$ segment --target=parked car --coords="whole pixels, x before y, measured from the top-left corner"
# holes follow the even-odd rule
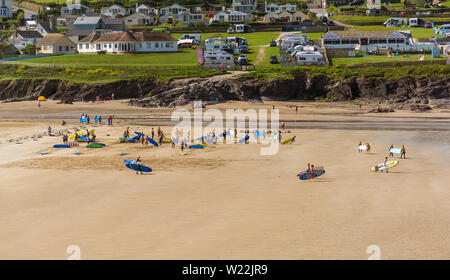
[[[433,28],[434,26],[433,22],[426,22],[424,26],[426,28]]]
[[[450,24],[445,24],[443,25],[436,30],[435,33],[439,35],[445,35],[446,33],[450,33]]]
[[[277,46],[277,42],[275,40],[271,40],[270,45],[270,47],[276,47]]]
[[[335,25],[334,21],[330,20],[328,20],[327,25],[330,26],[335,26]]]
[[[248,53],[249,49],[248,51],[248,45],[246,44],[240,44],[239,47],[239,52],[242,53]]]
[[[247,65],[248,63],[248,59],[247,55],[242,54],[242,56],[241,54],[238,58],[238,64],[243,65]]]
[[[401,11],[399,15],[400,17],[404,17],[408,14],[404,11],[402,13]]]
[[[273,64],[277,64],[279,63],[278,59],[276,55],[271,55],[270,58],[270,63]]]

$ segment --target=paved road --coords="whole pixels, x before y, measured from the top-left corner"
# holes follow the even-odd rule
[[[20,9],[22,9],[24,11],[25,15],[25,19],[31,19],[32,17],[32,15],[36,15],[37,13],[32,11],[21,8]],[[20,8],[17,6],[13,5],[13,9],[18,9]]]

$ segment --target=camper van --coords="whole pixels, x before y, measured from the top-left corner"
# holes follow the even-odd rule
[[[435,33],[439,35],[447,35],[445,34],[450,33],[450,24],[445,24],[443,25],[437,29]]]
[[[383,25],[386,27],[397,27],[405,25],[407,25],[407,19],[405,18],[390,18],[384,22]]]
[[[196,43],[200,43],[201,39],[201,35],[199,34],[185,34],[181,36],[179,40],[181,41],[182,40],[192,40],[198,42]]]
[[[248,33],[252,32],[252,26],[243,24],[237,24],[235,27],[235,32],[238,33]]]
[[[226,42],[234,49],[240,51],[238,52],[244,53],[248,52],[248,44],[246,39],[242,37],[228,37],[227,39],[226,37]]]
[[[222,51],[232,55],[234,52],[233,50],[228,44],[219,42],[215,42],[213,43],[209,43],[205,44],[205,50],[208,51]]]
[[[409,21],[409,26],[412,27],[424,27],[425,25],[425,21],[421,19],[417,18],[410,18]]]
[[[216,51],[205,51],[204,54],[204,60],[205,64],[210,64],[229,65],[233,65],[235,64],[233,55],[222,51],[218,50]]]

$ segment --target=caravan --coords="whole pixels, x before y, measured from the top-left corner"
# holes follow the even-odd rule
[[[410,18],[409,21],[409,26],[412,27],[424,27],[425,25],[425,21],[421,19],[417,18]]]
[[[222,51],[232,55],[234,52],[232,48],[227,44],[222,42],[215,41],[212,43],[206,43],[205,46],[205,51]]]
[[[217,50],[214,50],[210,51],[205,51],[204,54],[204,59],[205,65],[233,65],[235,64],[233,55],[223,51]]]
[[[252,26],[243,24],[237,24],[235,27],[236,34],[237,33],[248,33],[253,32],[252,30]]]

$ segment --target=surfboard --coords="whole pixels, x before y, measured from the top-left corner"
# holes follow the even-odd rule
[[[248,136],[243,137],[245,138],[240,139],[238,143],[240,144],[244,143],[249,140],[250,137]]]
[[[206,146],[200,145],[191,145],[187,147],[190,149],[202,149]]]
[[[172,137],[172,141],[174,144],[178,144],[178,140],[177,139]]]
[[[371,168],[371,170],[375,172],[376,171],[380,171],[389,169],[398,165],[399,163],[399,161],[388,161],[386,164],[382,163],[378,164],[378,165]]]
[[[56,144],[52,147],[55,148],[71,148],[71,146],[70,145],[62,144]]]
[[[256,137],[260,137],[263,136],[263,133],[261,132],[258,132],[254,133],[255,138]]]
[[[96,143],[92,143],[90,144],[89,144],[85,147],[90,148],[102,148],[106,146],[104,144]]]
[[[75,135],[82,136],[83,135],[83,131],[77,131],[77,132],[69,137],[69,139],[73,139],[77,136]]]
[[[152,144],[157,147],[160,145],[150,137],[147,137],[147,140]]]
[[[308,172],[305,170],[300,171],[297,175],[298,176],[300,180],[306,180],[315,178],[324,174],[325,174],[325,170],[320,166],[313,168],[312,172]]]
[[[88,141],[88,138],[84,136],[79,136],[78,138],[79,142],[80,140],[84,141]]]
[[[42,155],[46,155],[50,153],[45,152],[43,153],[40,154]]]
[[[225,131],[227,132],[223,132],[218,136],[220,137],[224,137],[225,133],[226,135],[230,135],[231,132],[229,131]]]
[[[125,159],[124,162],[127,168],[137,171],[138,169],[138,165],[133,160],[129,160]],[[151,168],[146,166],[142,164],[140,165],[142,173],[143,172],[152,172],[152,170]]]
[[[359,147],[358,145],[358,150],[364,151],[367,150],[367,146],[365,145],[360,145]]]
[[[213,136],[209,138],[207,142],[209,144],[211,144],[215,142],[216,140],[216,136]]]
[[[136,135],[141,136],[145,136],[145,134],[140,132],[134,132]]]
[[[89,131],[89,136],[93,134],[94,134],[95,130],[96,129],[93,129]]]
[[[136,136],[132,138],[120,138],[120,141],[123,142],[131,142],[129,143],[136,142],[138,140],[139,136]]]
[[[281,142],[281,144],[286,144],[291,143],[294,138],[294,137],[295,136],[291,137]]]
[[[401,149],[396,148],[392,148],[388,150],[390,151],[388,152],[396,154],[401,154]]]

